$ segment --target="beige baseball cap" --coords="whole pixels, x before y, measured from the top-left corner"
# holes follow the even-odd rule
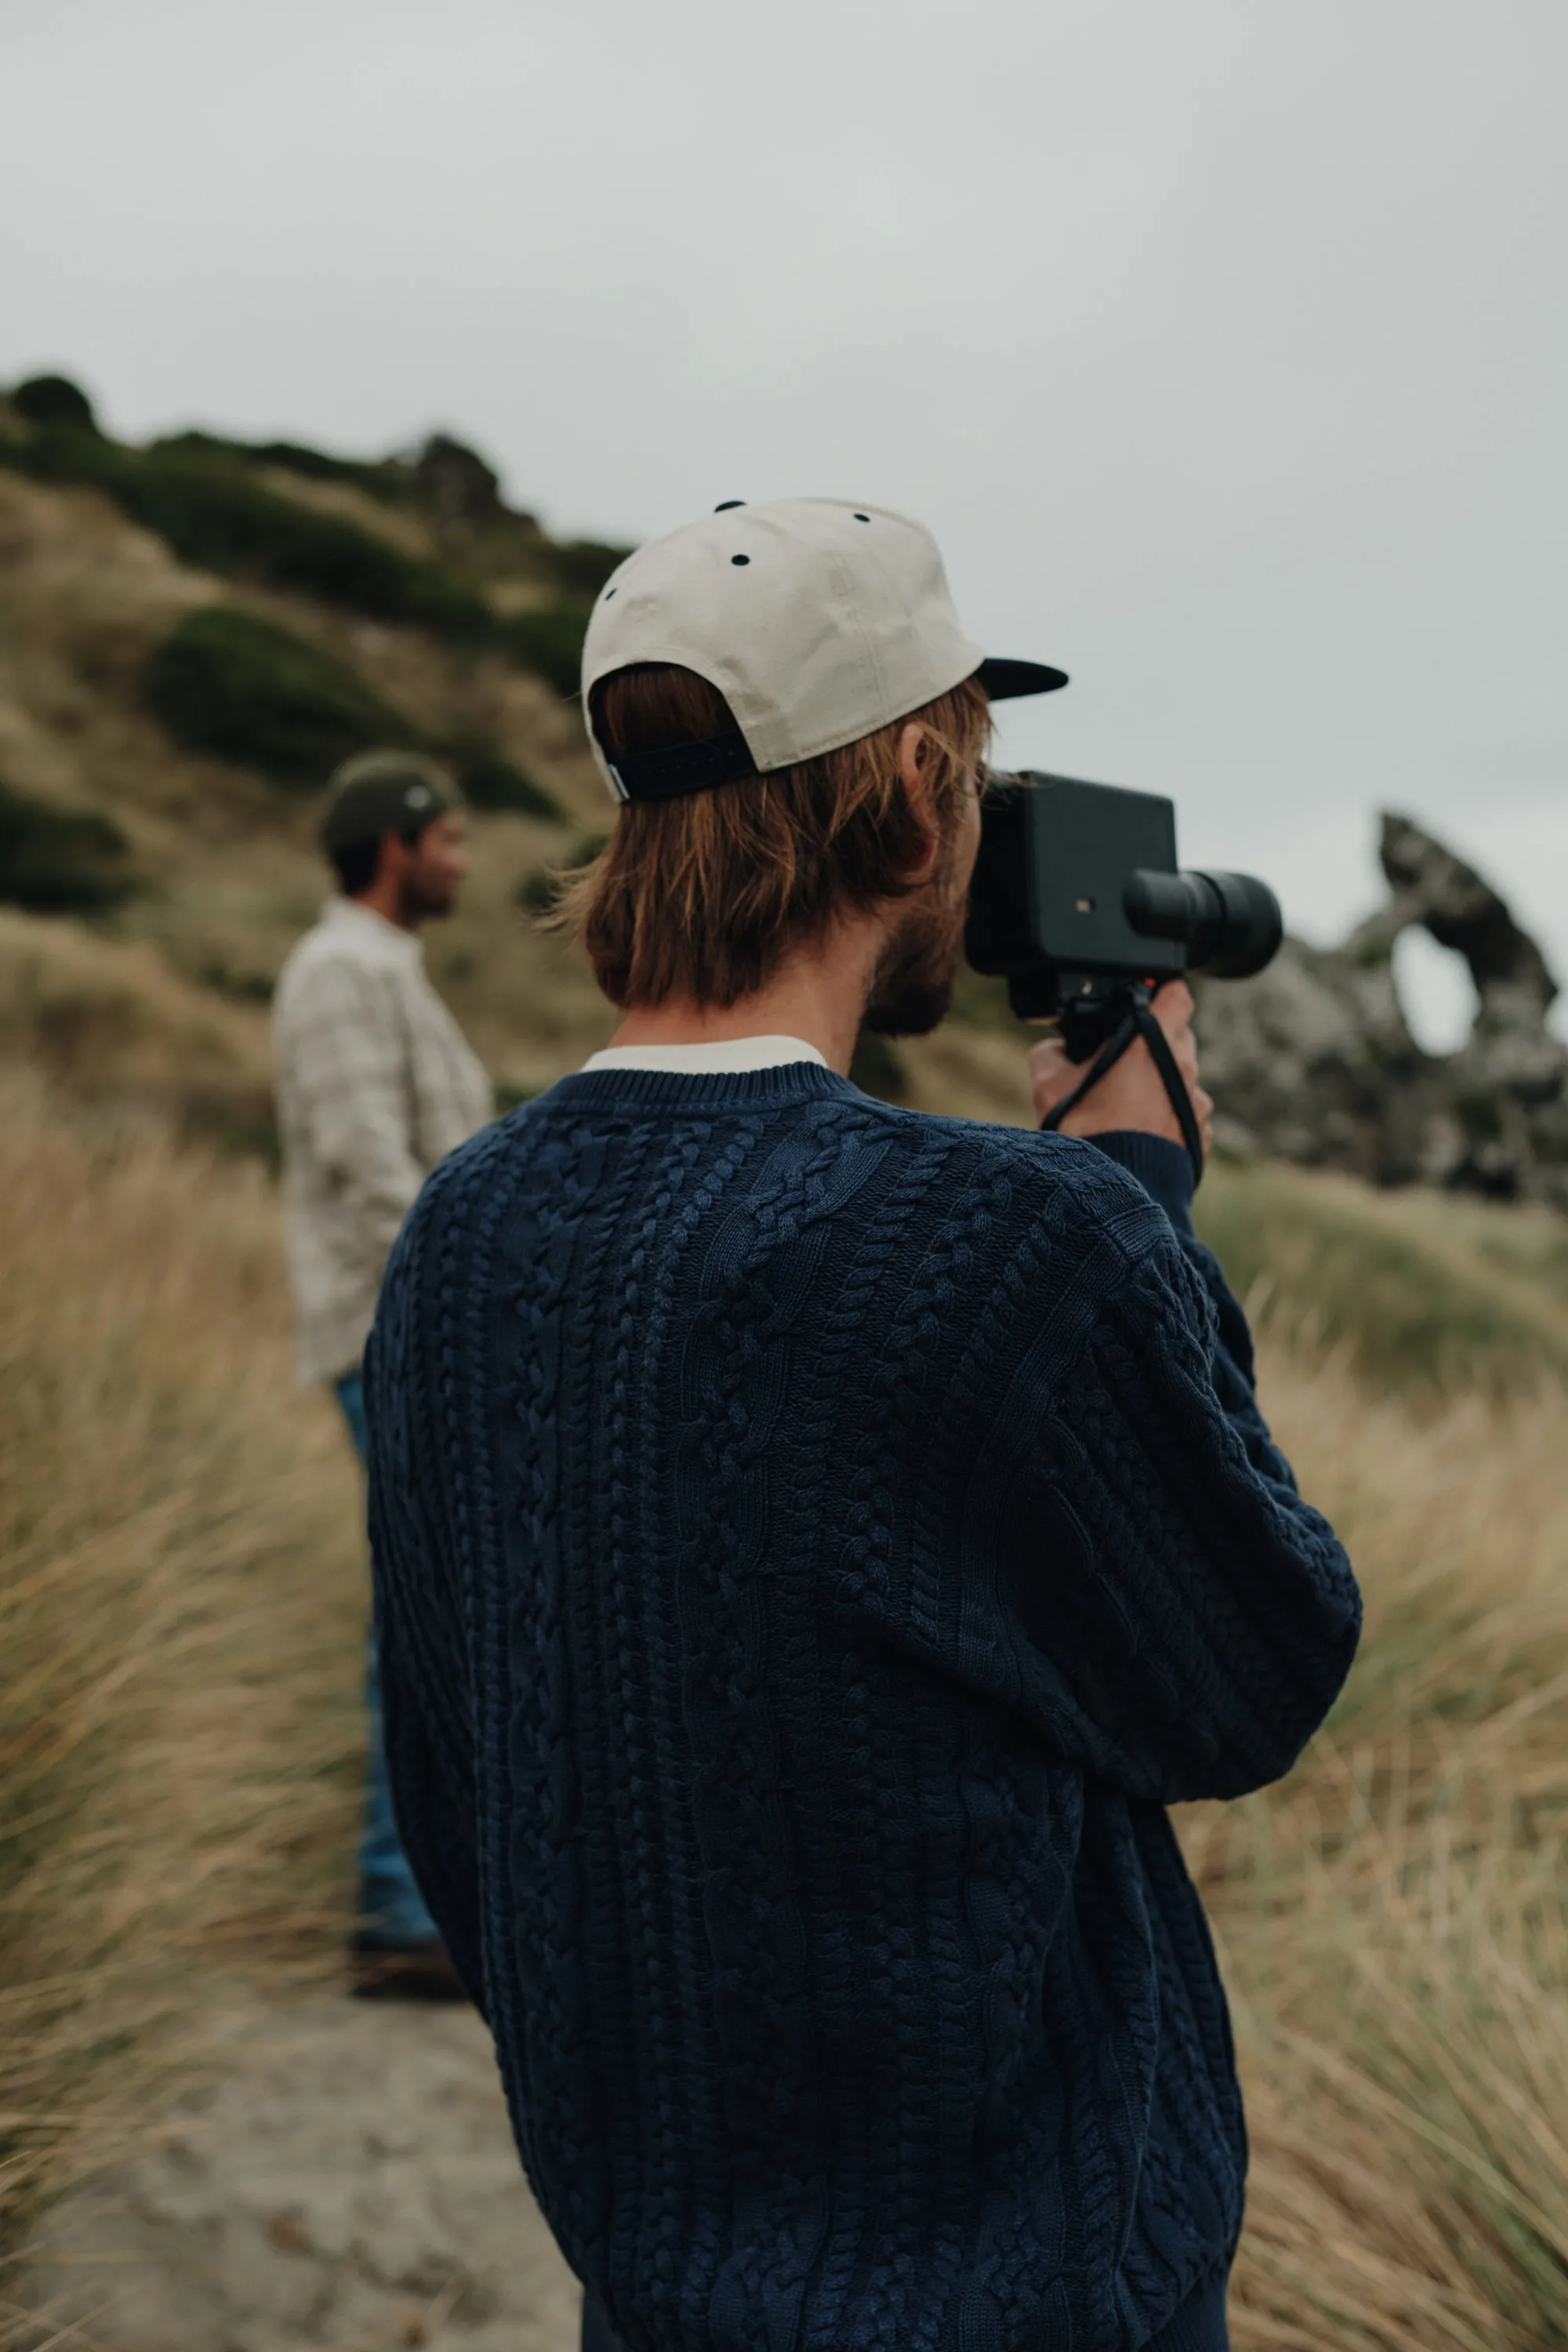
[[[1064,672],[1038,663],[990,659],[962,631],[935,541],[922,525],[893,510],[832,499],[801,497],[752,505],[735,501],[637,551],[617,568],[597,597],[586,631],[582,676],[584,714],[596,762],[617,800],[669,798],[814,758],[878,730],[975,676],[993,699],[1050,691],[1068,683]],[[594,737],[590,697],[597,682],[623,667],[640,663],[676,664],[698,673],[723,695],[735,729],[692,743],[608,760]]]

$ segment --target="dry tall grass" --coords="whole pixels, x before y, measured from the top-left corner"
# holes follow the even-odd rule
[[[355,1689],[363,1595],[353,1475],[328,1409],[293,1389],[274,1195],[258,1171],[175,1152],[153,1132],[85,1127],[18,1079],[0,1108],[0,2175],[13,2211],[116,2151],[156,2107],[156,2071],[185,2053],[240,1970],[281,1981],[332,1964],[345,1902],[360,1731]],[[1249,2222],[1234,2294],[1237,2352],[1529,2352],[1568,2345],[1568,1402],[1537,1371],[1503,1394],[1492,1375],[1512,1343],[1521,1366],[1542,1364],[1543,1301],[1500,1282],[1489,1315],[1443,1341],[1447,1374],[1488,1370],[1474,1388],[1376,1396],[1351,1360],[1302,1341],[1320,1286],[1276,1187],[1267,1214],[1283,1220],[1264,1400],[1307,1487],[1342,1528],[1368,1591],[1368,1639],[1344,1705],[1290,1780],[1237,1807],[1191,1809],[1183,1831],[1210,1905],[1233,1997],[1256,2147]],[[1344,1296],[1408,1297],[1427,1260],[1378,1288],[1402,1233],[1439,1252],[1504,1247],[1503,1229],[1415,1202],[1409,1216],[1340,1187],[1322,1197]],[[1510,1229],[1540,1291],[1557,1275],[1554,1235]]]
[[[149,943],[111,939],[84,925],[0,906],[0,1055],[34,1064],[75,1093],[92,1097],[176,1105],[195,1092],[227,1089],[237,1096],[269,1089],[271,1072],[265,1013],[255,1006],[238,1006],[177,976]]]
[[[174,2058],[224,1973],[318,1963],[341,1922],[360,1731],[354,1689],[363,1599],[355,1472],[327,1406],[294,1388],[275,1203],[260,1171],[174,1153],[156,1131],[71,1124],[23,1076],[0,1087],[0,2220],[113,2150],[144,2115],[152,2051]]]

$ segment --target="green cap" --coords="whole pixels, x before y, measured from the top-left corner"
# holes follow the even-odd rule
[[[321,828],[322,841],[329,854],[378,840],[387,834],[403,835],[416,831],[442,814],[462,807],[462,800],[451,777],[434,761],[416,752],[380,748],[356,754],[341,764],[331,777]]]

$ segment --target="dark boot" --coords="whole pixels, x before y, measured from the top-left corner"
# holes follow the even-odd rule
[[[351,1990],[358,1998],[434,2002],[464,2002],[468,1997],[438,1936],[399,1942],[362,1934],[354,1937],[350,1948]]]

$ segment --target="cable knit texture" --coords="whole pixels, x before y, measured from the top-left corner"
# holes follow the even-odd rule
[[[1163,1809],[1173,1800],[1237,1795],[1286,1771],[1341,1686],[1360,1621],[1352,1574],[1329,1527],[1301,1501],[1255,1406],[1244,1318],[1185,1223],[1178,1150],[1137,1137],[1090,1144],[913,1115],[871,1101],[827,1070],[799,1065],[739,1076],[580,1074],[455,1152],[429,1181],[393,1255],[369,1355],[373,1525],[390,1764],[402,1833],[432,1908],[492,2028],[528,2177],[564,2251],[632,2352],[1131,2352],[1161,2339],[1199,2352],[1224,2342],[1223,2281],[1239,2230],[1246,2149],[1226,2008],[1205,1919]]]

